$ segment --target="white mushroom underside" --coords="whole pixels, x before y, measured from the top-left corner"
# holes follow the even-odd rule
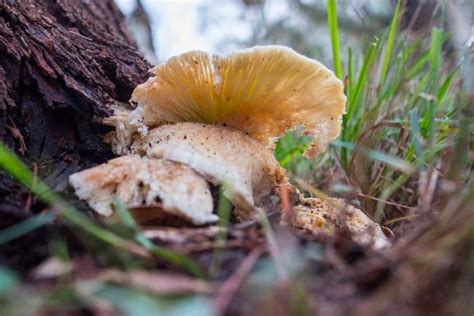
[[[104,216],[109,216],[113,214],[112,199],[114,195],[124,202],[129,209],[150,207],[150,212],[156,212],[158,208],[165,212],[190,220],[195,224],[203,224],[217,221],[218,217],[212,213],[213,209],[212,197],[206,180],[189,167],[176,162],[159,159],[150,159],[136,155],[132,156],[124,156],[111,160],[104,164],[71,175],[69,180],[79,198],[86,201],[92,209]]]
[[[143,138],[137,138],[131,147],[131,152],[149,157],[166,159],[180,162],[189,166],[204,176],[211,182],[224,185],[226,190],[225,194],[237,208],[247,210],[252,209],[256,206],[262,206],[264,199],[274,192],[279,183],[285,180],[284,172],[279,166],[272,153],[260,143],[242,132],[228,127],[195,123],[178,123],[171,125],[166,125],[150,130],[147,136]]]

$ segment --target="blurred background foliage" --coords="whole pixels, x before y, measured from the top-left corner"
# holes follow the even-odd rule
[[[331,49],[327,21],[327,2],[322,0],[224,0],[220,1],[204,0],[115,0],[127,18],[128,24],[140,47],[148,55],[159,56],[162,61],[175,54],[182,53],[188,50],[201,49],[218,53],[228,53],[235,49],[254,45],[275,44],[289,46],[303,54],[314,57],[326,64],[331,63]],[[404,2],[404,13],[400,22],[401,30],[409,30],[412,37],[420,38],[426,36],[434,25],[453,34],[449,41],[451,47],[458,47],[467,41],[473,41],[473,27],[474,3],[469,0],[409,0]],[[341,41],[341,50],[346,57],[348,47],[352,47],[354,51],[364,48],[376,37],[382,36],[384,31],[390,24],[396,4],[396,0],[337,0],[338,19]]]
[[[344,83],[347,101],[341,136],[329,146],[327,152],[312,161],[302,156],[308,139],[297,132],[289,133],[280,140],[275,151],[276,158],[288,171],[291,181],[308,195],[327,194],[344,198],[384,225],[395,244],[381,253],[346,245],[338,245],[338,240],[300,240],[291,235],[265,228],[267,241],[279,247],[280,257],[260,259],[229,307],[229,314],[251,314],[344,315],[348,311],[360,315],[424,315],[428,314],[471,315],[474,308],[472,297],[474,286],[474,184],[472,176],[474,119],[474,0],[339,0],[195,0],[115,0],[126,16],[129,27],[145,57],[156,64],[176,54],[195,49],[224,53],[253,45],[274,44],[290,46],[301,53],[319,60],[334,71]],[[87,217],[64,205],[64,201],[37,183],[26,167],[21,167],[14,156],[0,151],[9,171],[47,203],[61,211],[64,218],[77,229],[82,229],[89,257],[74,258],[61,236],[47,242],[51,257],[44,264],[57,274],[56,284],[20,286],[23,277],[8,267],[0,267],[0,314],[63,314],[92,311],[109,316],[118,309],[125,315],[150,315],[157,311],[171,315],[214,315],[209,287],[215,286],[213,278],[197,280],[187,276],[184,282],[195,295],[169,295],[176,279],[159,279],[167,267],[152,267],[134,255],[129,242],[134,241],[158,257],[198,275],[191,263],[171,251],[150,242],[124,210],[122,227],[100,227]],[[4,230],[0,245],[54,220],[46,213]],[[95,264],[101,272],[93,278],[83,278]],[[277,275],[277,264],[282,265],[287,275],[283,279]],[[41,264],[31,275],[50,273]],[[225,263],[232,267],[238,259]],[[74,280],[71,269],[80,277]]]

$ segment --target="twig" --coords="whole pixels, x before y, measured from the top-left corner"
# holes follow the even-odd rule
[[[409,22],[406,31],[407,29],[406,34],[411,34],[413,31],[413,27],[418,18],[422,8],[422,2],[418,2],[416,9]],[[406,3],[404,3],[404,11],[406,10],[405,5],[406,7]]]
[[[28,195],[25,204],[24,211],[27,212],[30,210],[32,202],[32,194],[30,190],[28,193]],[[36,183],[37,179],[38,167],[36,163],[32,163],[32,172],[34,177],[33,180],[32,185],[34,186]]]
[[[409,215],[392,219],[387,221],[383,223],[383,227],[384,226],[390,225],[403,220],[409,220],[417,217],[421,215],[419,214],[411,214],[413,215]]]
[[[437,186],[439,173],[435,172],[436,168],[430,167],[426,172],[422,174],[422,179],[425,181],[421,181],[419,191],[421,203],[421,207],[422,211],[428,211],[432,204],[435,191]],[[437,166],[438,168],[440,161],[438,161]]]
[[[244,259],[232,276],[223,283],[219,290],[216,298],[214,302],[215,311],[217,315],[224,315],[234,296],[237,291],[259,258],[266,250],[264,246],[260,246],[251,251],[248,256]]]
[[[260,219],[257,217],[258,218],[253,218],[247,221],[234,225],[234,227],[233,228],[238,230],[245,229],[246,229],[253,226],[260,225],[261,223]],[[275,218],[281,213],[277,211],[272,211],[267,213],[266,212],[266,217],[270,220]]]
[[[8,114],[7,116],[12,126],[8,126],[8,124],[6,127],[11,133],[14,138],[18,141],[20,146],[19,151],[22,155],[24,155],[26,151],[27,148],[25,143],[24,138],[20,131],[13,120]]]
[[[385,204],[395,206],[406,209],[412,210],[416,210],[418,208],[416,207],[412,207],[404,205],[394,202],[392,202],[378,198],[368,195],[361,193],[357,193],[358,196],[365,198],[371,199],[377,201],[382,202]]]
[[[290,187],[286,184],[282,184],[279,188],[279,193],[281,204],[282,212],[284,217],[289,219],[292,215],[292,208],[290,200]]]

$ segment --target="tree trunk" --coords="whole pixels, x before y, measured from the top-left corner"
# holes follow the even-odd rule
[[[72,0],[0,0],[0,140],[13,150],[49,185],[57,191],[66,189],[68,176],[75,171],[103,162],[112,156],[109,146],[101,140],[108,129],[97,122],[111,113],[111,105],[117,102],[127,102],[134,87],[146,79],[149,65],[140,55],[125,28],[122,15],[111,0],[90,1]],[[0,173],[0,228],[43,208],[28,192],[4,173]]]

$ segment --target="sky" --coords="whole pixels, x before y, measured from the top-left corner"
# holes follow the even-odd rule
[[[165,60],[172,56],[192,50],[203,50],[209,52],[225,54],[237,48],[231,45],[222,45],[226,42],[238,43],[247,40],[252,34],[252,23],[248,22],[255,17],[249,16],[249,11],[245,11],[241,0],[141,0],[150,18],[153,31],[153,41],[159,60]],[[273,0],[266,11],[267,18],[276,18],[284,14],[287,6],[286,1],[278,0]],[[135,4],[135,0],[115,0],[120,9],[127,15],[133,11]]]
[[[239,22],[239,15],[243,11],[240,2],[236,1],[228,1],[224,0],[219,2],[219,8],[217,14],[214,18],[219,18],[223,21],[234,21],[233,25],[224,26],[220,29],[207,28],[200,18],[212,4],[210,0],[141,0],[151,20],[152,28],[154,32],[153,37],[154,44],[159,60],[165,60],[172,56],[191,50],[201,50],[222,53],[226,53],[217,51],[219,47],[218,43],[226,36],[231,36],[242,40],[250,36],[251,30],[245,22],[235,26],[235,21]],[[132,11],[135,5],[135,0],[115,0],[121,10],[127,15]]]

